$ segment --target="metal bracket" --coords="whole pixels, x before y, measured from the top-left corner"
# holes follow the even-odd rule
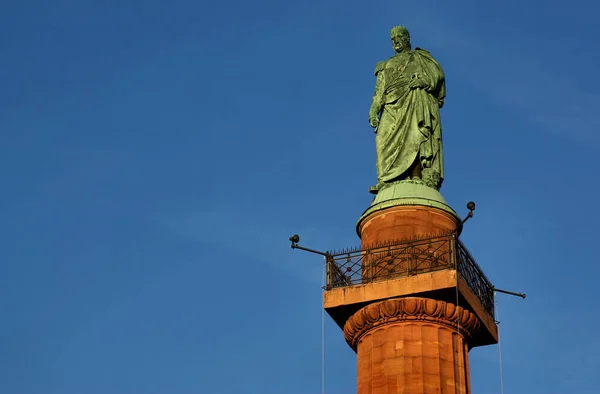
[[[294,249],[298,249],[303,250],[309,252],[327,257],[331,257],[329,252],[323,252],[308,248],[303,247],[297,244],[300,240],[300,238],[298,234],[294,234],[293,236],[288,239],[291,241],[291,248]]]
[[[493,287],[492,288],[493,291],[502,293],[514,296],[520,297],[523,299],[527,298],[525,293],[518,293],[500,289]]]
[[[499,289],[495,287],[491,287],[493,291],[510,295],[520,297],[523,299],[527,298],[525,293],[518,293],[505,290]],[[495,324],[498,325],[500,324],[500,321],[494,319]],[[495,295],[494,293],[494,297],[495,299]]]

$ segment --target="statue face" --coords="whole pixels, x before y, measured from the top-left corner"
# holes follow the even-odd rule
[[[392,42],[394,50],[398,53],[402,52],[402,51],[407,49],[409,47],[409,43],[407,41],[406,37],[398,35],[391,37]]]

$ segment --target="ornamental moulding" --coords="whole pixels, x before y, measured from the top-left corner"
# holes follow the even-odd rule
[[[407,323],[421,321],[446,326],[451,329],[458,331],[467,339],[480,329],[479,319],[471,312],[461,307],[447,302],[415,297],[406,297],[381,301],[362,308],[349,318],[344,327],[344,336],[348,344],[355,350],[362,336],[371,330],[390,323]]]

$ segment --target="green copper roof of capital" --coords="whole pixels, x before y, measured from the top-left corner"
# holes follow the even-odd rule
[[[459,222],[461,219],[457,214],[446,202],[442,195],[436,190],[420,182],[411,181],[407,180],[393,183],[383,187],[374,198],[369,208],[362,214],[357,223],[356,228],[357,232],[360,238],[359,227],[362,221],[369,215],[377,211],[396,206],[409,205],[418,205],[437,208],[447,212],[456,217]]]

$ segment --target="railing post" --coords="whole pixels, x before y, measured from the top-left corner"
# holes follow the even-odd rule
[[[361,276],[361,284],[364,284],[369,282],[369,277],[371,273],[371,264],[370,260],[369,251],[367,250],[363,250],[365,251],[361,251],[362,258],[361,269],[362,267]]]
[[[373,260],[374,259],[370,250],[366,250],[365,254],[367,271],[365,272],[367,273],[365,277],[366,278],[366,282],[368,283],[372,282],[375,268],[374,269]]]
[[[332,256],[327,253],[325,257],[326,263],[326,282],[325,286],[327,290],[330,290],[332,285],[332,266],[331,268],[332,260]]]
[[[449,237],[450,249],[449,247],[450,258],[450,262],[454,268],[456,272],[457,278],[457,282],[459,273],[457,256],[456,249],[456,245],[455,236],[456,235],[452,234]]]

